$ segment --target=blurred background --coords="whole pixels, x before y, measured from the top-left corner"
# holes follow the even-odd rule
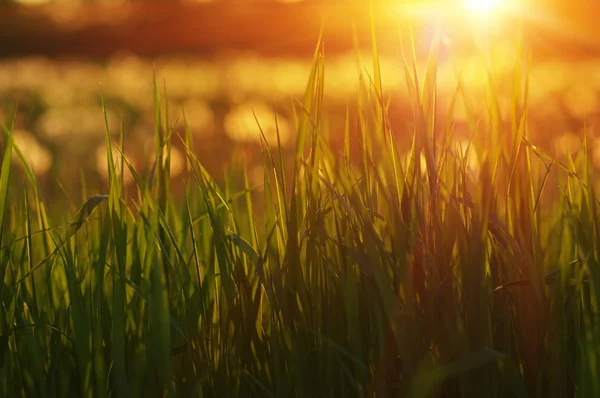
[[[11,119],[17,103],[15,138],[36,171],[54,186],[57,177],[65,186],[85,179],[89,189],[101,189],[106,179],[104,124],[100,98],[105,100],[110,131],[117,136],[122,125],[126,134],[125,151],[142,170],[153,155],[153,71],[168,93],[170,120],[178,132],[183,132],[183,108],[195,139],[195,148],[201,161],[217,178],[232,153],[242,150],[254,165],[250,164],[252,178],[263,179],[254,110],[268,138],[274,139],[276,114],[284,146],[293,145],[292,103],[303,94],[319,32],[323,26],[326,63],[326,123],[330,132],[342,131],[347,108],[355,106],[359,73],[372,73],[370,33],[370,6],[368,0],[163,0],[0,0],[0,122]],[[414,23],[417,61],[424,65],[433,35],[439,33],[442,43],[439,73],[440,106],[442,110],[456,88],[459,74],[475,106],[486,88],[484,57],[491,64],[504,113],[509,111],[513,77],[520,60],[520,47],[529,55],[529,100],[532,137],[557,156],[577,150],[584,125],[594,138],[600,113],[600,6],[596,0],[463,0],[431,1],[375,0],[372,7],[381,58],[384,92],[391,97],[391,125],[401,137],[410,117],[402,66],[398,25],[409,19]],[[469,136],[464,120],[468,111],[459,106],[454,115],[457,135]],[[176,147],[172,167],[174,178],[184,167],[183,151]],[[593,142],[595,165],[600,168],[600,139]]]

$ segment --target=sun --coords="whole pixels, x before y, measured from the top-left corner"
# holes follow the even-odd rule
[[[465,8],[471,11],[481,13],[489,13],[494,11],[498,9],[502,2],[502,0],[465,0]]]

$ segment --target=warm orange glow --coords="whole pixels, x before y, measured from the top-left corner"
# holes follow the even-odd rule
[[[489,13],[493,12],[499,8],[502,4],[502,0],[465,0],[465,6],[468,10],[479,13]]]

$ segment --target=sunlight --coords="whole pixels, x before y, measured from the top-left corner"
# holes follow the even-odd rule
[[[488,14],[493,12],[497,10],[502,4],[502,0],[465,0],[465,8],[468,10],[479,13],[483,13]]]

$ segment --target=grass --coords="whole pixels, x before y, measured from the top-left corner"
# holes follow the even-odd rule
[[[91,195],[75,216],[52,208],[52,199],[43,199],[35,178],[12,139],[13,126],[6,124],[0,185],[0,395],[10,397],[249,396],[288,397],[555,397],[600,395],[599,361],[600,215],[586,136],[581,151],[561,162],[531,144],[527,108],[527,78],[521,64],[515,67],[511,117],[503,121],[491,68],[484,112],[469,111],[468,121],[472,136],[464,153],[453,148],[453,109],[469,97],[459,84],[444,119],[437,119],[436,75],[437,51],[434,45],[426,70],[419,75],[411,46],[405,46],[400,72],[405,74],[413,114],[411,131],[394,131],[387,121],[387,101],[373,45],[374,76],[362,75],[357,114],[348,113],[345,131],[328,133],[322,112],[325,67],[323,42],[318,41],[304,98],[295,105],[297,148],[289,168],[279,144],[262,139],[264,178],[261,192],[250,184],[245,166],[234,162],[224,184],[210,176],[191,150],[187,150],[187,186],[183,199],[170,193],[169,154],[174,139],[191,149],[192,133],[174,137],[163,92],[155,83],[156,159],[150,171],[141,176],[119,151],[107,150],[110,185],[108,195]],[[19,157],[27,178],[25,186],[11,178],[11,158]],[[405,161],[396,142],[400,133],[412,135],[412,147]],[[125,171],[134,175],[138,194],[130,198],[122,183]],[[334,150],[328,135],[344,136],[341,151]],[[480,159],[477,174],[469,169],[469,156]],[[106,148],[112,148],[114,132],[106,131]],[[403,43],[410,43],[411,31],[403,31]]]

